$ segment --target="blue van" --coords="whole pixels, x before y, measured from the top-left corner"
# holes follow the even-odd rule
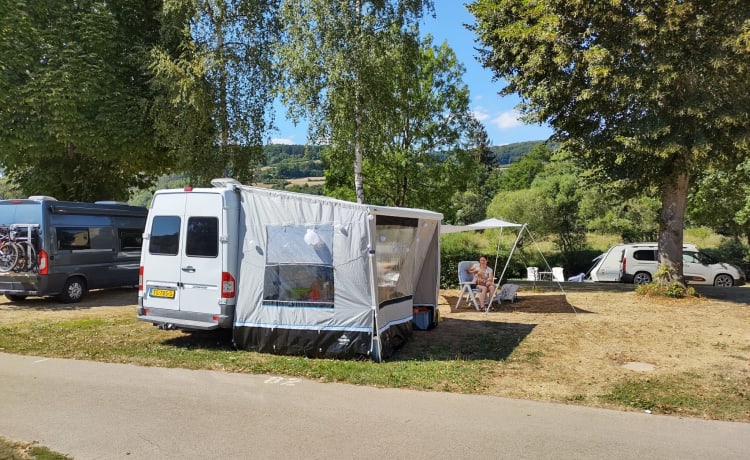
[[[137,286],[140,254],[147,213],[147,208],[112,202],[89,203],[62,201],[43,196],[34,196],[27,199],[0,200],[0,292],[12,301],[20,301],[29,296],[54,296],[66,303],[79,302],[90,289]]]

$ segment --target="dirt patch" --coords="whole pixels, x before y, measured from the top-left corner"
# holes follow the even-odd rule
[[[89,292],[80,303],[69,304],[63,303],[51,297],[31,297],[19,302],[10,302],[4,296],[0,296],[0,325],[20,322],[31,321],[38,319],[57,320],[71,320],[95,317],[103,317],[128,311],[132,311],[134,316],[136,315],[137,300],[137,290],[133,288],[121,288],[108,290],[94,290]]]

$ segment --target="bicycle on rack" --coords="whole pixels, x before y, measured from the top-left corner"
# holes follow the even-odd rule
[[[15,224],[9,227],[0,227],[0,272],[8,272],[12,270],[17,272],[28,271],[36,272],[37,268],[37,253],[34,242],[35,234],[35,225],[21,225]]]
[[[17,246],[12,240],[10,234],[10,228],[4,226],[0,228],[0,272],[8,272],[14,269],[17,263],[18,257]]]

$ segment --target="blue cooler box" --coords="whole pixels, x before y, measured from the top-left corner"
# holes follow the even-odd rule
[[[413,320],[415,329],[422,330],[428,330],[431,324],[432,316],[431,308],[427,307],[413,307]]]

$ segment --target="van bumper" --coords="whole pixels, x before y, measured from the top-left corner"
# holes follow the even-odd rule
[[[144,307],[139,305],[137,310],[138,320],[148,322],[162,329],[199,330],[206,330],[227,329],[232,328],[234,316],[234,305],[222,305],[220,314],[212,314],[180,311],[178,310],[160,309]]]
[[[32,295],[37,296],[55,294],[59,293],[59,288],[58,283],[51,283],[51,278],[47,275],[43,275],[27,272],[12,272],[0,274],[0,294]]]

